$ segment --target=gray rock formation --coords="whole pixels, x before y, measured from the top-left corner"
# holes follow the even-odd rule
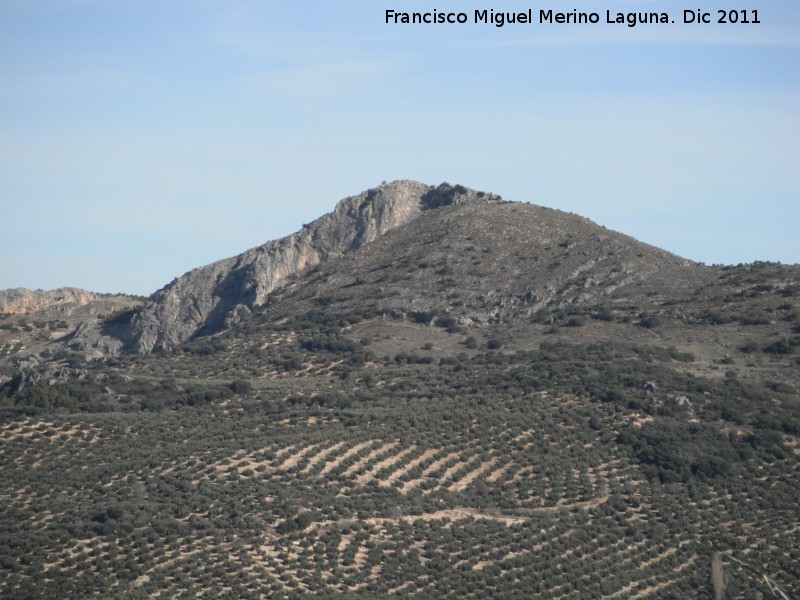
[[[91,318],[80,323],[73,333],[67,338],[66,347],[72,350],[79,351],[91,356],[113,356],[119,354],[126,345],[131,346],[130,323],[114,323],[110,324],[105,320]]]
[[[130,347],[130,317],[143,303],[143,298],[119,294],[94,293],[78,288],[67,287],[48,291],[19,288],[0,291],[0,312],[3,316],[3,329],[0,333],[0,347],[7,351],[0,351],[0,367],[8,363],[9,358],[24,350],[24,355],[36,355],[54,344],[89,353],[94,356],[103,356],[117,353],[125,347]]]
[[[426,211],[443,206],[472,202],[496,202],[500,197],[445,183],[437,187],[402,180],[388,183],[340,201],[333,211],[306,225],[298,232],[247,251],[239,255],[192,270],[155,293],[131,322],[132,349],[143,352],[170,348],[198,334],[212,333],[239,321],[253,308],[263,304],[268,294],[283,284],[290,275],[373,241],[386,232],[418,217]]]

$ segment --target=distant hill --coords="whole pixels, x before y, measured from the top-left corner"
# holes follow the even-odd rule
[[[66,292],[0,292],[0,436],[3,440],[0,476],[0,596],[12,598],[195,596],[215,597],[436,598],[783,598],[800,596],[800,266],[763,263],[733,266],[700,265],[573,215],[457,186],[398,181],[343,199],[335,209],[292,235],[190,272],[145,299]]]

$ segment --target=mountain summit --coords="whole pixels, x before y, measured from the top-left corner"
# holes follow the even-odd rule
[[[288,276],[326,260],[367,244],[385,233],[418,217],[425,212],[440,207],[479,202],[498,202],[500,197],[445,183],[435,187],[412,181],[398,180],[341,200],[333,211],[304,226],[300,231],[237,255],[193,270],[178,278],[154,294],[131,322],[131,342],[136,351],[145,352],[173,347],[201,332],[207,334],[238,322],[242,316],[263,303],[267,295],[284,282]]]
[[[341,266],[344,271],[361,274],[374,273],[387,265],[411,267],[391,293],[389,302],[374,302],[385,295],[384,277],[362,276],[359,281],[375,280],[378,284],[357,295],[345,294],[351,303],[379,305],[380,310],[403,313],[460,313],[461,317],[481,324],[503,318],[533,318],[573,304],[584,305],[607,298],[620,302],[628,290],[638,296],[670,293],[695,287],[710,274],[699,265],[600,226],[579,216],[530,204],[504,202],[499,196],[445,183],[435,186],[400,179],[340,200],[333,211],[302,227],[298,232],[190,271],[153,294],[142,307],[131,311],[124,322],[87,324],[77,330],[71,341],[74,349],[108,352],[123,348],[140,353],[174,348],[195,337],[213,334],[241,322],[255,309],[264,305],[269,295],[286,284],[289,277],[352,253],[356,263]],[[311,282],[312,296],[324,289],[335,295],[335,283]],[[460,304],[446,301],[446,296],[463,295],[470,299]],[[437,265],[431,272],[417,266],[429,263]],[[445,293],[441,282],[449,282],[452,289]],[[369,245],[369,252],[353,252]],[[397,234],[375,246],[390,233]]]
[[[585,317],[651,324],[663,318],[676,324],[706,320],[713,294],[728,293],[718,287],[723,276],[719,269],[696,263],[601,226],[581,216],[532,204],[503,201],[500,196],[446,183],[436,186],[400,179],[340,200],[332,211],[290,235],[193,270],[177,278],[144,301],[129,298],[109,315],[104,311],[85,311],[87,319],[61,323],[73,331],[56,342],[78,351],[95,355],[114,355],[123,350],[138,353],[175,349],[189,340],[218,333],[248,321],[255,310],[265,318],[289,318],[298,311],[313,311],[323,305],[339,314],[354,313],[391,316],[420,323],[456,321],[469,328],[501,324],[547,324],[580,323]],[[775,282],[782,289],[791,284],[791,278]],[[19,293],[12,290],[5,296],[18,299]]]

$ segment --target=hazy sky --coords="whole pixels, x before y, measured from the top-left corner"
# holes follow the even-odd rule
[[[758,10],[761,25],[681,25],[684,5],[676,0],[600,1],[440,0],[215,1],[205,0],[1,0],[0,19],[0,288],[77,286],[99,291],[149,294],[187,270],[287,234],[333,208],[336,201],[387,180],[409,178],[432,184],[448,181],[576,213],[686,257],[703,262],[800,261],[800,8],[798,0],[749,0],[741,7]],[[384,10],[461,10],[472,16],[474,9],[521,10],[597,10],[602,22],[596,25],[385,25]],[[606,10],[669,11],[677,24],[628,26],[604,24]],[[710,10],[737,3],[693,0],[685,6]]]

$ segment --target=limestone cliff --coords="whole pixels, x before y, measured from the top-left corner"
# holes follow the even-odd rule
[[[479,201],[497,201],[499,197],[444,183],[437,187],[402,180],[388,183],[340,201],[333,211],[306,225],[298,232],[247,251],[239,255],[192,270],[155,293],[130,323],[134,351],[145,352],[172,347],[200,333],[212,333],[236,322],[254,307],[263,304],[268,294],[294,273],[368,243],[390,230],[412,220],[428,210],[447,205]]]
[[[95,299],[98,295],[79,288],[66,287],[53,290],[32,290],[24,288],[17,288],[5,290],[0,290],[0,313],[11,314],[26,314],[47,309],[55,305],[84,305]]]

